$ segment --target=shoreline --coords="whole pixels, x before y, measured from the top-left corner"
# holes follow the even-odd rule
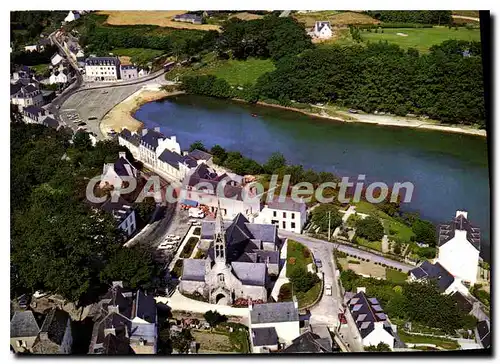
[[[99,127],[101,134],[105,137],[107,137],[108,133],[112,129],[117,133],[126,128],[132,132],[138,132],[145,124],[132,116],[143,104],[156,101],[172,96],[183,94],[183,91],[168,92],[157,86],[145,87],[140,89],[132,94],[124,100],[116,105],[109,111],[104,116],[100,122]]]
[[[478,129],[464,126],[460,126],[455,124],[451,125],[430,123],[420,120],[394,116],[391,115],[387,116],[372,114],[351,114],[341,111],[334,111],[347,117],[355,119],[356,120],[348,120],[337,117],[312,112],[297,108],[267,103],[259,101],[255,104],[298,112],[310,116],[346,123],[357,123],[370,124],[384,126],[407,127],[417,129],[422,129],[456,133],[486,137],[487,133],[485,129]],[[239,99],[233,99],[236,101],[245,103],[246,101]],[[316,108],[324,110],[321,106]],[[372,120],[378,118],[381,120]]]
[[[403,127],[430,130],[453,133],[486,137],[487,133],[485,129],[478,129],[465,126],[440,124],[428,122],[417,119],[412,119],[404,117],[398,117],[390,115],[362,114],[352,114],[342,111],[334,111],[345,118],[326,115],[326,112],[320,113],[312,112],[297,108],[285,106],[258,101],[257,105],[297,112],[302,114],[327,120],[331,120],[344,123],[360,123],[377,125],[382,126]],[[156,86],[151,88],[144,88],[137,91],[110,110],[103,118],[99,126],[104,137],[112,129],[118,132],[125,128],[136,132],[144,126],[142,122],[134,118],[133,115],[143,104],[186,93],[182,91],[167,92]],[[248,104],[245,100],[235,98],[230,100]],[[323,111],[325,108],[310,105]],[[347,120],[346,118],[355,119],[353,120]]]

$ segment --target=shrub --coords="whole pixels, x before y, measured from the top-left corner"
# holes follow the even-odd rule
[[[197,236],[201,235],[201,229],[200,227],[196,227],[193,232],[194,235],[199,235]]]
[[[310,253],[309,249],[304,249],[303,252],[303,257],[305,258],[309,258],[311,254]]]
[[[294,257],[290,257],[288,261],[289,264],[291,265],[295,265],[296,261],[296,258]]]
[[[356,234],[371,241],[377,241],[381,240],[384,234],[384,228],[381,222],[375,217],[370,216],[356,222]]]
[[[348,260],[348,263],[353,264],[360,264],[360,262],[356,260]]]

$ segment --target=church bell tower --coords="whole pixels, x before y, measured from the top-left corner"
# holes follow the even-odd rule
[[[222,215],[219,201],[218,206],[217,213],[215,222],[214,241],[215,262],[218,263],[226,264],[226,250],[225,231],[224,231]]]

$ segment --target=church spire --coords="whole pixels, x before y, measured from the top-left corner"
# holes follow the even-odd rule
[[[216,214],[214,237],[215,263],[220,262],[224,264],[226,263],[226,249],[225,234],[222,216],[222,213],[220,205],[220,201],[218,201],[218,206]]]

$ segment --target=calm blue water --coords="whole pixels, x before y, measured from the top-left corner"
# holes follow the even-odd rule
[[[187,149],[192,142],[200,140],[208,147],[219,144],[229,150],[237,151],[262,163],[275,151],[283,153],[289,162],[319,171],[329,171],[341,176],[349,176],[357,179],[358,174],[366,174],[366,181],[382,181],[390,185],[396,182],[411,181],[415,187],[412,202],[403,205],[403,210],[419,212],[422,217],[438,223],[450,220],[458,209],[467,210],[472,223],[480,227],[482,231],[484,256],[489,258],[490,198],[486,139],[481,137],[424,130],[348,123],[338,123],[283,110],[203,97],[184,95],[143,105],[134,116],[145,123],[147,127],[160,126],[165,135],[176,135],[183,149]],[[250,113],[256,113],[259,117],[252,117]]]

